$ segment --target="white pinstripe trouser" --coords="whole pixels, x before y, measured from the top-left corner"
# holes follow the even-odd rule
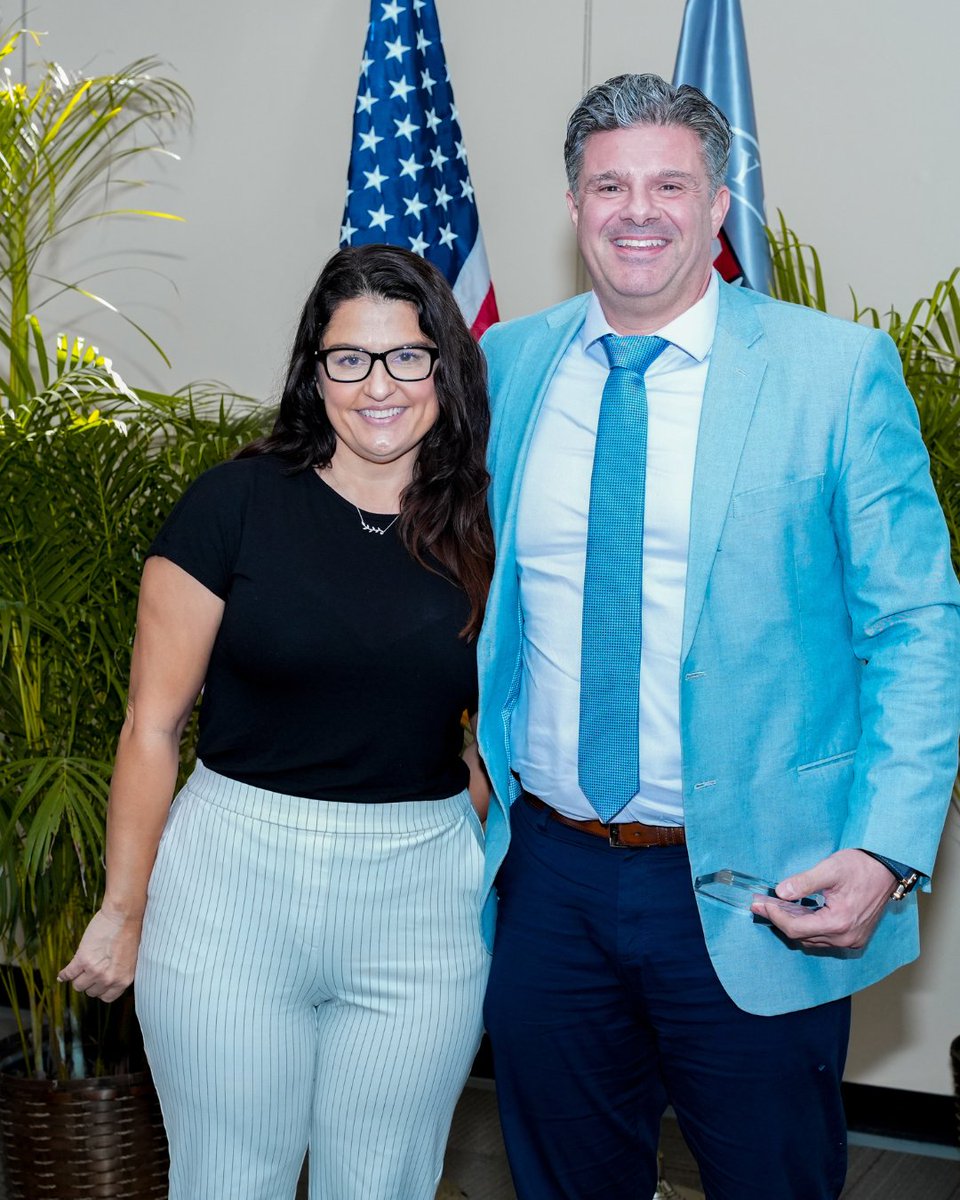
[[[489,961],[478,930],[483,836],[466,792],[442,801],[383,804],[330,803],[267,792],[223,778],[199,764],[171,810],[151,879],[136,979],[136,1002],[171,1147],[170,1200],[292,1200],[306,1145],[310,1145],[310,1200],[433,1200],[451,1117],[480,1039],[482,1001]]]

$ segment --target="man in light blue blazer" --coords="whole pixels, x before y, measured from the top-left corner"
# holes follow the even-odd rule
[[[649,76],[620,76],[588,92],[567,125],[568,204],[593,292],[486,334],[493,408],[491,509],[499,557],[478,649],[481,677],[479,742],[496,792],[488,823],[488,882],[500,899],[487,1011],[505,1138],[519,1200],[648,1200],[655,1188],[659,1117],[672,1103],[712,1200],[827,1200],[841,1193],[847,1156],[840,1086],[849,1028],[849,996],[918,955],[916,890],[928,888],[957,763],[959,591],[916,417],[893,344],[884,334],[722,283],[712,270],[713,244],[726,212],[727,120],[700,92]],[[696,892],[694,881],[732,870],[776,883],[776,898],[748,891],[741,907],[722,902],[723,880]],[[795,903],[814,893],[824,907]]]

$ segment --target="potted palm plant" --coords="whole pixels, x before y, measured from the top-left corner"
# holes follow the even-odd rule
[[[191,478],[261,431],[262,417],[213,403],[205,392],[168,397],[130,389],[105,357],[76,337],[47,342],[35,312],[45,296],[65,287],[98,302],[82,281],[49,280],[45,268],[49,249],[81,222],[135,210],[113,208],[120,165],[162,148],[169,124],[189,114],[189,101],[180,86],[151,74],[155,64],[145,59],[113,75],[77,79],[51,64],[32,85],[0,85],[0,568],[0,969],[19,1030],[0,1050],[0,1127],[8,1196],[165,1196],[164,1135],[148,1075],[137,1060],[129,1007],[93,1004],[55,979],[102,895],[104,818],[113,747],[124,713],[125,685],[142,555],[162,517]],[[12,53],[19,35],[0,39],[0,59]]]
[[[105,1172],[115,1183],[123,1166],[122,1190],[92,1193],[115,1196],[165,1195],[163,1128],[144,1066],[138,1059],[129,1006],[110,1011],[56,981],[102,893],[104,816],[114,740],[123,718],[125,681],[143,550],[188,479],[260,430],[257,418],[202,417],[194,403],[132,395],[106,362],[83,346],[62,344],[37,395],[0,413],[0,923],[7,964],[1,969],[20,1029],[0,1066],[0,1131],[5,1149],[8,1195],[36,1196],[40,1179],[59,1197],[69,1197],[71,1179],[85,1187]],[[127,1142],[114,1130],[114,1154],[104,1157],[104,1122],[124,1130]],[[75,1147],[69,1156],[56,1143],[65,1136]]]

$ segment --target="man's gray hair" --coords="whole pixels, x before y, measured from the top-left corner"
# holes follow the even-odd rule
[[[673,86],[656,74],[623,74],[593,87],[584,96],[569,118],[564,149],[565,164],[570,192],[577,198],[586,141],[592,134],[643,124],[684,127],[696,134],[700,142],[711,191],[711,199],[724,182],[732,135],[729,123],[723,113],[698,89],[689,85]]]

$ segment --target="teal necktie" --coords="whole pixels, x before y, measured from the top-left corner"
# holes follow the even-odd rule
[[[655,336],[610,336],[602,338],[610,368],[601,401],[591,482],[583,597],[578,775],[581,788],[602,821],[609,822],[638,790],[639,684],[642,625],[642,563],[648,416],[644,372],[669,343]]]

